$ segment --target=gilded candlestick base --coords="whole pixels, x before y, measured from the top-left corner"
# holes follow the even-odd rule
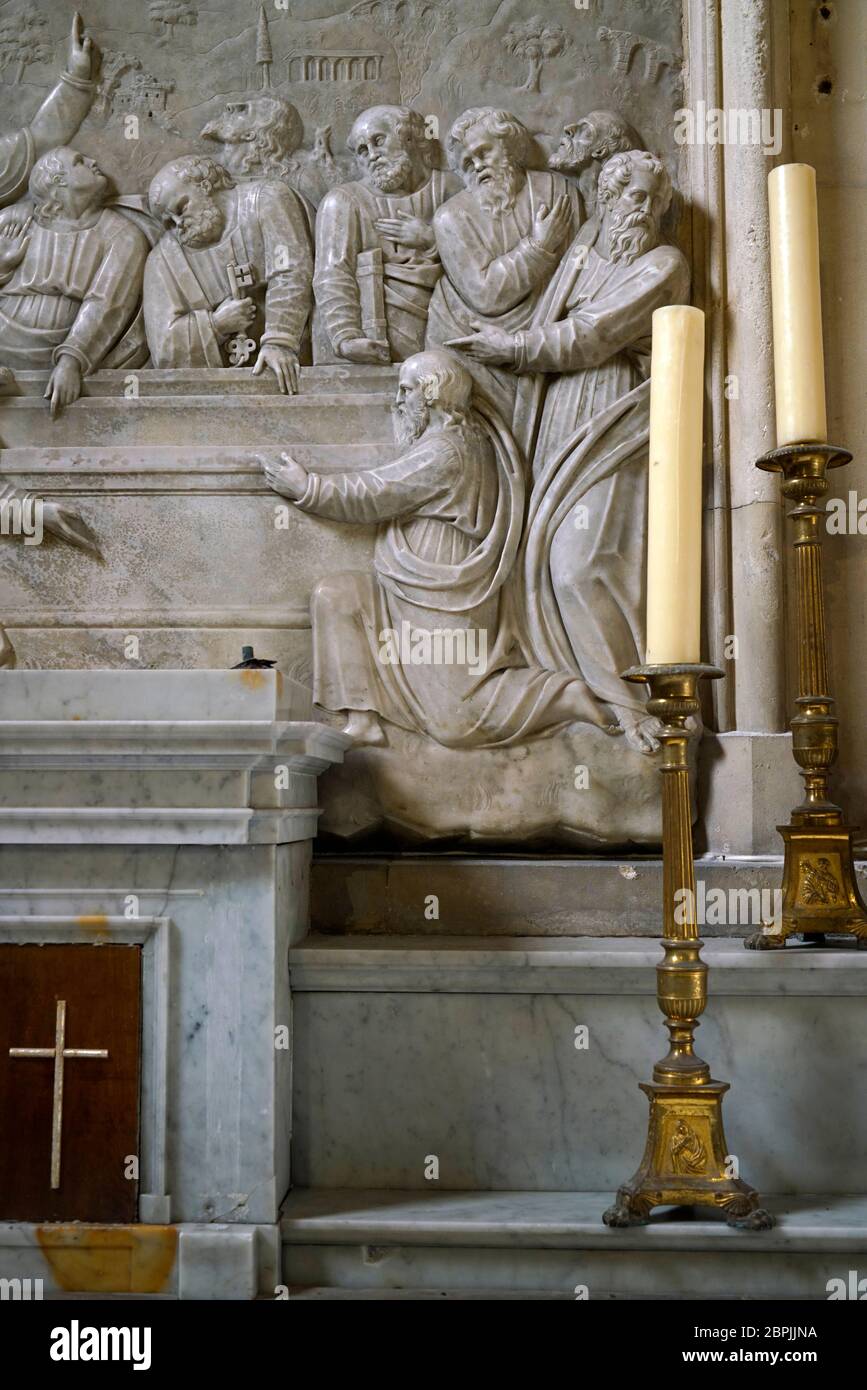
[[[728,1224],[749,1229],[769,1229],[774,1219],[760,1206],[757,1192],[733,1173],[734,1162],[726,1146],[722,1116],[722,1097],[729,1088],[728,1084],[709,1080],[702,1085],[686,1086],[640,1083],[650,1102],[649,1128],[644,1157],[634,1177],[619,1189],[614,1205],[602,1216],[606,1225],[616,1227],[646,1224],[652,1208],[664,1205],[710,1205],[725,1214]]]
[[[707,967],[701,959],[702,941],[698,938],[687,748],[690,735],[687,721],[700,710],[697,688],[699,677],[719,678],[723,673],[712,666],[697,664],[636,666],[623,678],[649,685],[648,713],[661,721],[663,796],[663,959],[657,967],[657,999],[671,1037],[668,1054],[655,1065],[652,1082],[640,1084],[650,1102],[649,1126],[644,1156],[635,1176],[620,1188],[614,1205],[603,1214],[606,1226],[626,1226],[646,1223],[654,1206],[706,1205],[723,1212],[730,1224],[752,1229],[768,1229],[774,1219],[761,1208],[757,1192],[737,1176],[737,1162],[727,1151],[720,1104],[729,1084],[712,1080],[708,1064],[694,1053],[694,1032],[707,1001]]]
[[[782,474],[781,493],[796,504],[788,514],[795,527],[794,543],[797,579],[798,668],[799,680],[798,714],[792,719],[793,753],[805,785],[804,799],[792,813],[789,825],[779,826],[785,852],[780,920],[749,936],[744,944],[751,949],[780,949],[794,932],[824,940],[826,934],[852,934],[860,945],[867,945],[867,910],[857,886],[852,841],[854,828],[845,824],[842,810],[829,797],[830,770],[838,756],[838,725],[829,688],[822,571],[822,527],[826,514],[823,500],[830,488],[826,470],[849,463],[851,454],[833,445],[811,442],[788,445],[770,452],[757,461],[758,468]]]

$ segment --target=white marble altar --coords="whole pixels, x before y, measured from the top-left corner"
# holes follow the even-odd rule
[[[0,671],[0,942],[144,943],[140,1221],[187,1226],[190,1251],[188,1276],[181,1271],[180,1296],[251,1297],[258,1287],[259,1260],[249,1253],[237,1264],[236,1224],[267,1241],[290,1180],[292,1017],[285,953],[307,930],[309,861],[317,819],[317,773],[344,755],[345,737],[309,720],[309,691],[271,669],[191,672]],[[226,1244],[229,1273],[220,1275],[221,1244]]]

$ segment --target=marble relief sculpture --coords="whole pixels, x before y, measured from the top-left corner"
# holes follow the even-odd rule
[[[258,92],[227,102],[219,116],[206,123],[201,132],[201,138],[216,146],[216,160],[239,181],[254,179],[282,179],[306,200],[314,218],[314,210],[330,187],[343,181],[345,174],[331,152],[329,127],[317,130],[312,151],[302,151],[303,123],[295,106],[274,92]]]
[[[549,159],[549,167],[576,179],[581,193],[585,215],[590,218],[596,211],[596,190],[599,173],[605,162],[614,154],[643,148],[643,143],[633,128],[619,113],[598,109],[563,127],[559,145]]]
[[[576,673],[526,663],[507,597],[521,538],[525,496],[523,464],[509,429],[497,412],[475,396],[472,375],[453,353],[433,350],[412,356],[401,368],[394,412],[395,434],[402,452],[391,462],[369,470],[329,475],[308,472],[288,454],[264,464],[269,484],[309,513],[341,521],[378,523],[373,573],[346,572],[321,580],[310,600],[314,647],[314,698],[323,709],[350,714],[346,730],[358,743],[383,744],[388,740],[381,721],[421,734],[449,748],[492,747],[511,744],[575,720],[605,725],[610,721]]]
[[[484,107],[466,110],[452,125],[446,145],[450,163],[467,185],[434,216],[436,243],[444,272],[431,298],[426,345],[437,346],[487,325],[511,333],[527,326],[568,245],[581,225],[579,191],[561,173],[529,169],[530,136],[523,124],[509,112]],[[496,365],[478,362],[475,368],[477,379],[507,418],[511,415],[515,387],[514,378]]]
[[[644,659],[643,593],[645,561],[643,519],[646,509],[651,317],[658,306],[689,302],[689,266],[680,250],[661,242],[660,227],[673,191],[662,161],[642,150],[613,156],[603,167],[598,184],[599,215],[579,232],[528,326],[515,334],[491,327],[452,343],[475,361],[511,371],[519,381],[514,425],[531,467],[532,483],[520,563],[532,656],[547,666],[581,673],[599,699],[611,705],[629,741],[646,752],[656,749],[654,721],[645,719],[643,702],[630,699],[619,673]]]
[[[360,179],[337,186],[325,196],[317,216],[315,293],[318,309],[331,347],[339,359],[357,363],[402,362],[424,347],[429,303],[442,271],[432,228],[433,216],[459,185],[445,172],[432,167],[432,146],[421,115],[407,107],[379,106],[363,112],[353,124],[348,140],[359,170]]]
[[[295,503],[287,528],[297,541],[280,591],[273,576],[273,539],[245,538],[265,608],[311,606],[315,696],[322,710],[343,720],[364,750],[354,766],[396,784],[416,756],[454,777],[481,806],[507,807],[503,786],[517,768],[543,823],[596,824],[570,801],[573,766],[618,748],[599,799],[639,778],[658,742],[641,697],[619,674],[642,657],[649,344],[652,310],[689,298],[688,264],[661,232],[673,192],[662,162],[642,147],[670,149],[670,90],[652,90],[631,70],[609,96],[606,46],[577,20],[565,0],[553,0],[563,41],[530,83],[508,16],[493,12],[485,24],[460,1],[451,17],[454,45],[429,54],[408,10],[402,20],[413,55],[383,41],[352,59],[346,30],[368,23],[358,6],[323,19],[318,39],[288,10],[237,31],[226,0],[216,0],[205,28],[158,49],[141,34],[134,54],[112,54],[142,78],[91,109],[100,79],[99,51],[75,18],[66,72],[26,126],[0,141],[0,362],[9,392],[32,392],[12,371],[43,370],[53,417],[74,401],[98,368],[202,372],[174,383],[154,377],[143,393],[161,396],[159,448],[188,447],[207,465],[210,444],[189,444],[172,406],[186,394],[233,398],[238,379],[221,371],[242,365],[289,397],[301,386],[300,364],[318,364],[298,403],[267,403],[269,438],[285,406],[290,453],[267,463],[268,482]],[[80,459],[97,439],[107,469],[140,462],[148,474],[157,411],[128,409],[122,430],[105,401],[81,405],[50,438]],[[140,610],[183,602],[173,577],[162,575],[156,598],[143,574]],[[274,655],[304,668],[309,639],[298,625]],[[191,621],[192,654],[172,638],[183,659],[206,665],[216,649]],[[390,383],[394,363],[396,451],[388,462],[382,431]],[[258,401],[238,414],[241,453],[256,447]],[[54,534],[89,549],[75,513],[66,507]],[[24,611],[35,567],[9,546],[22,583],[14,611]],[[91,388],[105,398],[128,389],[120,374]],[[442,642],[455,644],[463,660],[427,660]],[[9,129],[13,85],[0,79]],[[341,557],[367,555],[367,571]]]
[[[147,260],[144,279],[144,315],[152,361],[156,367],[218,367],[230,364],[229,344],[236,334],[259,351],[252,372],[272,371],[283,393],[297,391],[300,347],[310,311],[313,264],[307,217],[298,193],[274,179],[237,184],[223,167],[204,157],[191,156],[168,163],[153,180],[149,195],[151,210],[167,229]],[[234,366],[247,359],[237,353]]]
[[[93,104],[97,89],[94,79],[99,60],[99,51],[83,27],[81,16],[76,11],[73,16],[66,69],[55,86],[43,102],[30,122],[17,131],[0,136],[0,207],[8,206],[26,195],[31,170],[37,159],[55,147],[64,145],[74,137]]]
[[[32,216],[17,227],[17,235],[0,237],[14,249],[15,267],[0,278],[0,362],[14,370],[51,370],[45,392],[53,415],[79,398],[83,377],[102,367],[142,366],[147,354],[142,325],[138,315],[145,261],[150,248],[147,236],[122,210],[107,206],[109,182],[95,162],[70,147],[60,147],[43,154],[31,171],[29,182]]]

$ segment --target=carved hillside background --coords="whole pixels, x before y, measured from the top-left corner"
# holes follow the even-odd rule
[[[265,4],[272,62],[256,64],[260,4],[251,0],[136,0],[85,0],[84,19],[105,54],[103,91],[75,144],[98,159],[124,192],[142,192],[163,161],[196,146],[199,130],[229,96],[260,89],[265,81],[295,104],[303,117],[308,148],[318,127],[331,126],[334,155],[343,155],[350,122],[363,108],[378,102],[404,102],[439,120],[441,133],[467,105],[497,105],[513,110],[539,138],[539,164],[563,122],[598,106],[624,110],[650,145],[668,157],[675,174],[671,114],[681,103],[679,0],[592,0],[588,9],[578,9],[572,0],[436,0],[367,0],[342,6],[331,0],[289,0],[289,11]],[[9,0],[0,6],[0,129],[14,129],[32,115],[62,65],[73,4],[57,0]],[[140,139],[125,139],[123,115],[138,114]]]

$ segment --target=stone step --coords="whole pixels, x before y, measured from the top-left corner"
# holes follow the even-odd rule
[[[112,370],[98,372],[83,380],[83,398],[102,397],[123,398],[128,396],[132,379],[140,396],[150,397],[179,396],[268,396],[281,397],[276,380],[270,372],[254,377],[250,367],[217,369],[143,369],[133,372]],[[300,394],[327,393],[346,390],[352,393],[387,393],[391,398],[395,390],[398,368],[391,366],[359,366],[321,365],[301,367]],[[48,372],[21,372],[16,374],[14,388],[0,395],[0,409],[9,399],[22,396],[42,399],[48,377]]]
[[[296,1296],[318,1298],[427,1296],[574,1299],[694,1298],[698,1289],[702,1298],[828,1300],[831,1279],[850,1286],[850,1271],[867,1276],[867,1195],[771,1197],[765,1203],[776,1217],[777,1226],[766,1232],[738,1231],[715,1219],[667,1220],[665,1212],[649,1226],[617,1231],[606,1228],[600,1219],[612,1196],[605,1191],[407,1192],[391,1190],[294,1190],[284,1204],[281,1223],[284,1280]]]
[[[275,394],[248,396],[144,396],[124,401],[120,410],[117,398],[105,396],[83,397],[54,421],[41,398],[25,396],[0,400],[0,442],[3,448],[50,446],[88,449],[93,446],[220,445],[237,438],[239,449],[248,454],[263,444],[291,445],[293,441],[317,443],[349,443],[362,439],[372,443],[392,438],[390,399],[383,394],[332,391],[287,397]]]
[[[4,449],[0,458],[0,477],[45,497],[80,497],[132,493],[136,495],[178,493],[208,496],[225,493],[261,493],[269,498],[274,496],[257,461],[240,458],[238,448],[226,444],[148,445],[95,446],[76,450],[58,445]],[[394,457],[394,441],[337,443],[299,443],[292,446],[293,457],[312,471],[330,472],[373,467]]]
[[[477,856],[457,854],[330,854],[320,852],[314,859],[311,906],[313,931],[328,934],[423,936],[658,936],[661,930],[662,864],[660,856],[628,854],[604,858],[540,856]],[[705,855],[696,859],[696,885],[703,884],[707,921],[701,928],[703,937],[748,935],[754,928],[750,915],[782,881],[782,857]],[[867,860],[856,865],[862,892],[867,896]],[[718,889],[726,891],[725,921],[717,921]],[[432,917],[428,899],[436,897],[438,916]]]
[[[659,943],[635,938],[373,938],[312,936],[289,953],[295,1029],[293,1181],[301,1187],[426,1189],[429,1156],[437,1156],[443,1188],[472,1190],[613,1191],[638,1168],[647,1127],[647,1102],[639,1087],[666,1050],[666,1035],[655,997]],[[745,1179],[761,1191],[849,1193],[867,1168],[867,1119],[861,1078],[867,1063],[864,1005],[867,992],[867,952],[788,946],[784,951],[752,953],[737,939],[712,939],[705,948],[710,996],[696,1044],[717,1079],[732,1083],[724,1107],[727,1145]]]

